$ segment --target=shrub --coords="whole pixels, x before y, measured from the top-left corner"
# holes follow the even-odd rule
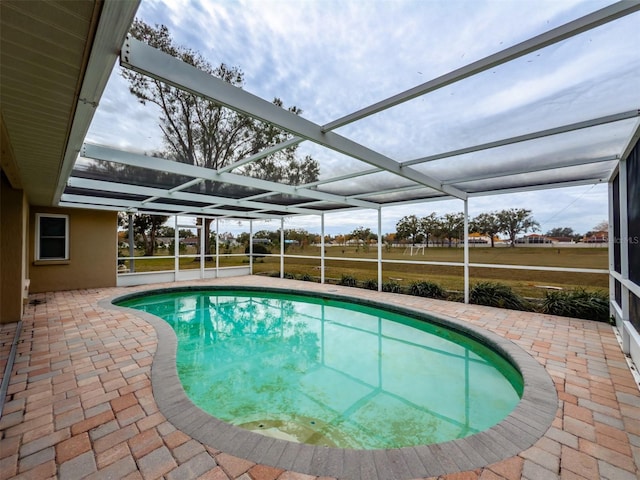
[[[604,322],[608,322],[610,318],[609,309],[609,299],[607,293],[600,291],[587,291],[583,289],[577,289],[575,290],[547,292],[543,301],[541,309],[543,313],[562,316],[579,318]]]
[[[271,252],[263,245],[261,244],[254,244],[253,247],[253,258],[255,259],[264,257],[264,254],[267,254]],[[248,245],[245,249],[245,254],[249,255],[250,251],[250,250]]]
[[[495,282],[480,282],[473,286],[469,293],[469,299],[470,303],[475,304],[517,310],[529,310],[523,298],[516,294],[509,286]]]
[[[365,289],[374,290],[378,291],[378,283],[376,279],[369,279],[364,281],[363,286]]]
[[[310,274],[306,273],[305,273],[300,276],[300,280],[305,281],[314,281],[313,277]]]
[[[283,274],[283,278],[288,279],[294,279],[296,278],[294,274],[286,272]]]
[[[350,275],[344,274],[342,274],[341,278],[338,283],[340,285],[354,287],[358,286],[357,285],[357,279],[354,277]]]
[[[446,298],[446,293],[444,289],[439,285],[433,282],[425,281],[420,281],[418,282],[412,282],[409,287],[409,292],[411,295],[431,298],[442,299]]]
[[[401,293],[401,285],[394,281],[387,281],[389,282],[384,282],[382,286],[382,290],[385,292],[397,293]]]
[[[464,303],[465,300],[463,292],[456,291],[452,291],[447,293],[447,300],[453,302]]]

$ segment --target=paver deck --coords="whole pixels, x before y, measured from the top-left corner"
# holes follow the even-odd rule
[[[294,448],[287,448],[279,455],[289,457],[290,469],[277,468],[234,456],[223,448],[215,449],[196,440],[173,425],[160,410],[152,389],[152,365],[159,342],[154,327],[134,313],[101,308],[99,300],[151,287],[82,290],[32,295],[25,314],[0,425],[0,479],[16,478],[45,479],[108,478],[250,480],[330,480],[296,472],[294,466],[315,461],[336,462],[336,458],[305,458]],[[452,316],[508,338],[535,358],[552,378],[558,394],[558,408],[551,427],[531,447],[510,458],[472,470],[452,473],[438,477],[446,479],[599,479],[616,480],[637,479],[640,472],[640,392],[610,325],[531,313],[512,311],[334,286],[253,276],[184,283],[179,285],[251,285],[342,292]],[[397,472],[412,472],[409,462],[395,463],[393,450],[385,453],[393,468],[385,467],[378,452],[371,454],[370,467],[344,477],[392,480]],[[0,367],[4,370],[16,324],[0,327]],[[416,457],[415,462],[426,462],[426,457]]]

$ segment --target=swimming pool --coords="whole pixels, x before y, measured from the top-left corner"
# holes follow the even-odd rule
[[[260,434],[291,441],[332,447],[362,449],[387,449],[444,442],[468,436],[490,428],[508,415],[518,403],[523,390],[523,377],[509,361],[481,342],[461,332],[401,313],[337,299],[319,298],[276,292],[249,292],[241,290],[202,290],[161,293],[123,301],[120,305],[138,309],[162,317],[174,330],[178,339],[176,362],[181,382],[188,396],[196,405],[217,418]]]
[[[450,327],[484,343],[516,365],[524,380],[524,388],[520,402],[506,418],[487,430],[459,439],[441,443],[389,449],[364,450],[329,447],[294,442],[262,435],[234,426],[207,413],[193,403],[185,394],[176,368],[177,336],[168,323],[157,316],[142,311],[120,307],[115,304],[140,296],[181,291],[203,290],[201,282],[182,282],[161,288],[137,287],[117,290],[113,295],[98,302],[99,307],[105,311],[112,310],[115,318],[125,314],[153,327],[157,342],[150,373],[153,398],[160,412],[170,425],[210,448],[255,463],[315,476],[361,480],[402,480],[430,477],[480,468],[514,456],[534,445],[551,425],[558,409],[558,396],[551,377],[532,356],[503,336],[454,317],[435,313],[430,315],[433,323]],[[254,277],[223,278],[207,281],[206,288],[225,290],[239,288],[248,291],[303,294],[314,297],[342,300],[379,307],[418,317],[440,306],[440,302],[422,298],[305,282]],[[484,308],[487,318],[478,322],[491,327],[491,315],[501,315],[500,309]],[[465,305],[457,305],[460,311],[465,312]]]

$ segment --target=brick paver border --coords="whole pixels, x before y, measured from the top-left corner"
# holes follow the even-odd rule
[[[365,478],[369,480],[395,480],[411,476],[426,480],[637,480],[640,476],[640,392],[612,327],[608,324],[527,312],[520,312],[381,292],[259,276],[249,276],[164,284],[155,286],[251,286],[261,289],[271,287],[353,296],[369,301],[438,314],[513,343],[539,364],[553,381],[557,397],[555,416],[546,432],[535,442],[543,426],[528,427],[517,416],[509,426],[532,438],[521,445],[481,444],[465,450],[452,443],[447,452],[442,445],[402,453],[398,450],[367,452],[341,451],[342,455],[330,456],[328,449],[316,449],[310,458],[306,448],[284,445],[274,439],[267,450],[260,452],[257,442],[246,457],[232,454],[245,437],[233,436],[218,449],[186,433],[205,434],[186,412],[179,418],[176,402],[169,422],[159,405],[152,382],[175,362],[163,362],[167,342],[159,342],[155,327],[131,310],[102,308],[99,300],[150,289],[146,286],[99,288],[32,294],[24,313],[14,365],[7,370],[10,374],[5,405],[0,418],[0,480],[47,479],[66,480],[116,478],[126,480],[338,480]],[[0,367],[6,365],[17,324],[0,327]],[[519,452],[506,459],[472,469],[483,462],[472,453],[484,449],[488,455],[501,453],[504,446]],[[343,477],[309,475],[301,471],[343,471]],[[289,468],[278,468],[255,460],[275,457]],[[449,471],[454,473],[419,478],[424,472]],[[164,389],[170,403],[177,398]],[[185,430],[172,423],[178,417]]]
[[[389,303],[380,298],[369,298],[359,289],[314,288],[313,291],[287,288],[245,286],[239,289],[247,291],[286,293],[343,300],[403,313],[466,334],[496,351],[512,363],[523,376],[524,388],[521,400],[513,411],[503,420],[492,428],[464,438],[438,444],[407,447],[389,450],[351,450],[296,443],[264,436],[226,423],[201,410],[187,396],[179,379],[176,366],[177,339],[173,329],[159,317],[134,309],[126,310],[151,324],[156,330],[158,344],[152,367],[152,386],[155,399],[162,414],[176,427],[193,438],[212,448],[258,463],[315,476],[370,480],[372,476],[371,467],[375,465],[376,476],[383,479],[407,480],[420,477],[430,477],[479,468],[510,458],[534,445],[547,431],[556,415],[558,398],[552,379],[543,367],[530,355],[508,339],[470,324],[442,314],[428,314],[422,309]],[[187,286],[168,288],[155,288],[101,300],[99,306],[105,309],[125,309],[115,304],[124,300],[152,294],[203,290],[216,291],[230,288],[223,285],[213,286]]]

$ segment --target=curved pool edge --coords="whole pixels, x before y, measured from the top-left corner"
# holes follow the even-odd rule
[[[436,476],[481,468],[517,455],[535,444],[551,426],[558,407],[558,397],[553,381],[543,366],[528,353],[507,338],[455,318],[389,302],[356,297],[337,290],[308,292],[292,288],[225,285],[195,285],[166,288],[149,288],[100,300],[99,307],[107,309],[124,310],[154,326],[157,337],[157,347],[151,369],[151,383],[154,397],[161,413],[178,429],[211,448],[254,462],[310,475],[350,479],[354,480],[376,478],[403,480]],[[373,306],[411,315],[427,316],[430,320],[468,335],[497,351],[512,363],[523,376],[524,388],[522,398],[513,411],[500,422],[489,429],[467,437],[442,443],[383,450],[354,450],[295,443],[268,437],[234,426],[212,416],[193,404],[186,394],[179,379],[176,364],[177,337],[170,325],[158,317],[141,311],[115,305],[114,302],[144,295],[181,291],[229,289],[282,293],[329,298]]]

